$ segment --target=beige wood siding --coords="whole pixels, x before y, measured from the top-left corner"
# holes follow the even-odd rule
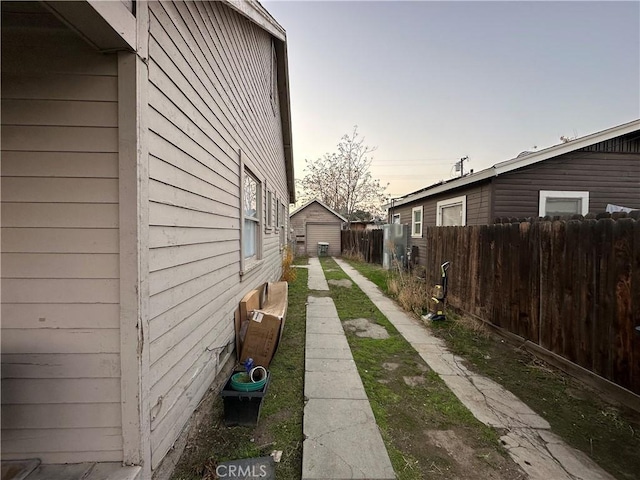
[[[340,256],[341,252],[341,223],[306,223],[306,237],[307,241],[306,248],[307,255],[316,257],[318,252],[318,242],[325,242],[329,244],[328,254],[332,256]]]
[[[608,203],[640,209],[640,153],[612,153],[577,151],[541,162],[522,169],[499,176],[494,179],[494,210],[492,219],[496,217],[537,217],[539,213],[539,190],[558,190],[589,191],[589,212],[603,212]]]
[[[152,466],[156,466],[171,446],[226,359],[234,342],[233,315],[238,302],[246,292],[263,282],[277,280],[281,271],[279,229],[262,230],[262,259],[256,267],[240,276],[240,174],[242,161],[262,183],[263,205],[268,191],[274,192],[279,202],[289,205],[280,119],[277,98],[272,102],[272,40],[268,34],[220,2],[178,2],[150,3],[149,76],[149,187],[150,395]]]
[[[30,4],[27,12],[16,14],[2,8],[2,434],[2,459],[39,457],[44,463],[65,463],[122,460],[120,384],[118,189],[117,63],[115,55],[101,55],[36,4]]]

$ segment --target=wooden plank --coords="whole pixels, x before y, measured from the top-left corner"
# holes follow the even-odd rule
[[[64,229],[48,228],[2,228],[2,251],[4,255],[11,253],[88,254],[118,254],[119,247],[118,242],[118,229],[93,229],[71,228]]]
[[[107,303],[118,304],[119,298],[118,281],[110,279],[4,279],[2,283],[2,289],[3,303]]]
[[[188,264],[201,260],[214,257],[218,255],[233,252],[239,252],[239,245],[233,240],[228,240],[209,243],[194,244],[181,246],[179,245],[161,248],[155,248],[150,250],[149,257],[150,272],[153,272],[170,268],[176,266]]]
[[[150,202],[149,215],[149,220],[150,226],[174,226],[185,227],[208,228],[221,228],[239,229],[239,221],[238,217],[227,216],[192,210],[180,207],[152,202]]]
[[[95,51],[87,44],[78,43],[78,48],[69,42],[63,45],[60,41],[49,44],[38,44],[38,49],[9,48],[3,49],[3,71],[14,74],[39,74],[43,72],[61,74],[117,76],[117,66],[115,54],[97,55]],[[78,42],[82,42],[78,36]]]
[[[36,378],[120,378],[120,366],[119,355],[115,353],[106,354],[14,354],[2,353],[2,379],[15,378],[19,379]]]
[[[89,461],[94,462],[122,462],[123,455],[122,450],[118,450],[77,452],[64,452],[60,453],[56,452],[20,452],[14,453],[3,450],[2,455],[2,460],[19,460],[28,457],[36,457],[46,464],[51,465],[63,464],[63,462],[72,462],[69,464],[75,464]]]
[[[3,227],[71,228],[118,228],[118,204],[53,204],[31,203],[2,203],[2,221]]]
[[[119,353],[119,329],[11,329],[3,328],[1,341],[3,354],[49,354],[58,353],[63,354],[70,353]]]
[[[79,126],[92,127],[118,127],[117,119],[118,104],[114,102],[71,101],[53,100],[7,99],[3,97],[1,104],[3,125]]]
[[[2,253],[2,278],[65,278],[80,279],[84,278],[105,279],[115,279],[119,277],[118,260],[119,256],[115,254],[75,254],[23,253]]]
[[[29,405],[2,405],[3,416],[2,429],[51,429],[121,427],[120,403],[81,404],[51,404]]]
[[[597,250],[597,256],[599,260],[599,265],[596,274],[596,282],[598,290],[598,301],[597,322],[594,326],[594,338],[598,338],[598,342],[594,344],[594,372],[608,379],[612,379],[612,361],[610,347],[612,341],[611,332],[616,312],[615,307],[615,272],[613,260],[613,221],[609,219],[602,219],[597,222],[596,227],[599,243]]]
[[[585,368],[593,370],[593,353],[594,349],[593,343],[599,340],[593,336],[594,328],[594,324],[598,322],[597,313],[597,306],[598,302],[596,280],[596,270],[598,267],[598,260],[596,256],[596,222],[593,220],[587,220],[582,222],[580,231],[582,251],[581,257],[583,272],[582,274],[584,283],[582,287],[581,314],[582,320],[579,333],[581,338],[578,359],[577,363]]]
[[[109,428],[67,429],[21,429],[15,430],[11,429],[3,430],[2,441],[3,458],[7,453],[35,453],[72,452],[113,451],[120,451],[121,456],[122,440],[121,428]]]
[[[3,69],[1,77],[2,85],[2,99],[34,99],[90,101],[100,101],[105,102],[117,100],[117,77],[113,76],[89,75],[70,75],[39,71],[28,75],[11,73]]]
[[[153,132],[149,137],[149,149],[152,156],[149,160],[149,175],[157,180],[174,185],[180,185],[180,179],[195,177],[208,184],[238,197],[240,186],[240,179],[237,171],[232,175],[223,176],[215,170],[217,163],[216,159],[209,156],[201,158],[196,158],[188,154],[166,139]]]
[[[15,151],[59,151],[82,152],[117,152],[117,128],[107,127],[91,127],[39,126],[15,126],[3,125],[2,130],[2,150]]]
[[[56,152],[2,151],[2,176],[13,177],[31,177],[102,178],[118,178],[118,158],[116,153],[86,152]]]
[[[236,205],[224,203],[223,199],[235,203],[233,197],[228,195],[221,198],[211,198],[207,196],[203,196],[200,192],[193,192],[193,190],[201,190],[195,185],[199,182],[195,181],[189,187],[194,189],[189,191],[159,182],[155,180],[150,180],[149,185],[149,200],[155,202],[180,207],[185,209],[213,214],[231,218],[239,216],[239,210]],[[209,189],[208,195],[214,194],[213,189]]]
[[[239,231],[230,229],[191,228],[160,226],[151,226],[149,234],[149,245],[150,249],[155,249],[165,247],[197,244],[217,242],[233,241],[237,243],[239,240]],[[237,249],[239,252],[239,244]]]
[[[159,144],[162,140],[164,149],[161,156],[170,160],[166,161],[156,157],[154,152],[149,160],[150,177],[166,184],[199,194],[208,198],[218,199],[224,203],[239,208],[239,180],[236,175],[231,179],[223,177],[215,171],[216,165],[204,165],[184,153],[167,142],[153,135]]]
[[[631,354],[634,342],[638,342],[634,328],[639,319],[633,317],[633,302],[631,281],[632,277],[631,267],[632,263],[633,237],[634,219],[621,219],[614,222],[613,242],[614,262],[613,267],[615,271],[614,279],[615,291],[615,313],[612,324],[611,337],[611,370],[612,375],[609,379],[626,388],[630,389],[634,383],[631,374]]]
[[[116,203],[118,199],[118,179],[57,178],[13,177],[3,177],[1,184],[3,202],[46,203]]]
[[[239,271],[239,256],[236,249],[232,251],[186,264],[158,271],[152,272],[149,276],[149,283],[150,295],[154,295],[172,288],[184,283],[205,275],[219,270],[229,265],[236,264]]]
[[[151,320],[150,325],[150,341],[153,342],[183,322],[193,322],[200,325],[207,317],[212,317],[222,310],[221,302],[230,301],[236,307],[241,297],[238,292],[236,279],[232,277],[223,280],[216,285],[192,297],[189,302],[185,302]],[[234,297],[238,301],[227,300]],[[182,348],[183,347],[176,344],[177,347]]]
[[[47,303],[37,304],[33,303],[19,304],[8,303],[6,298],[2,305],[2,329],[14,328],[25,329],[58,329],[62,328],[97,329],[108,329],[119,328],[119,307],[118,303],[108,304],[101,304],[89,303],[83,304]]]
[[[632,275],[631,280],[632,294],[632,298],[636,299],[640,298],[640,221],[635,220],[633,234],[633,247],[631,259],[631,269]],[[640,335],[637,330],[633,333],[635,335],[630,353],[629,366],[630,364],[629,372],[632,380],[630,390],[640,395]],[[634,329],[640,326],[640,302],[634,301],[632,304],[632,318],[636,320],[631,325]]]
[[[2,400],[3,410],[5,405],[58,404],[94,403],[99,404],[120,403],[120,379],[107,379],[3,379],[2,384],[3,391]]]
[[[151,296],[149,304],[149,314],[152,319],[196,295],[213,285],[219,283],[221,279],[232,278],[238,279],[239,271],[237,261],[216,270],[179,285],[169,290]]]

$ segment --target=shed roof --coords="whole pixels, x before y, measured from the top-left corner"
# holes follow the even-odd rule
[[[343,222],[348,222],[348,220],[344,217],[318,199],[313,199],[307,203],[290,213],[290,217],[292,217],[300,212],[312,204],[317,203],[324,208],[337,217]]]
[[[446,192],[451,190],[485,181],[493,177],[538,163],[573,151],[640,130],[640,119],[630,122],[560,144],[535,152],[524,155],[519,155],[515,158],[498,163],[493,166],[475,173],[451,180],[436,183],[398,198],[392,199],[392,203],[385,205],[386,208],[394,207],[410,203],[420,199]]]

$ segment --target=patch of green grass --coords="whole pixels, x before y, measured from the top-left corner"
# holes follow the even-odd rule
[[[308,265],[308,256],[295,256],[293,261],[293,265]]]
[[[346,260],[350,265],[375,284],[384,293],[388,295],[389,293],[388,287],[389,271],[385,270],[379,265],[362,262]]]
[[[352,333],[346,334],[356,364],[395,471],[399,479],[420,479],[434,469],[445,473],[439,478],[456,478],[456,463],[440,449],[431,446],[425,430],[455,430],[470,443],[470,447],[489,449],[504,456],[504,451],[499,445],[497,432],[479,422],[446,386],[439,376],[430,370],[418,354],[355,283],[349,288],[330,285],[330,292],[342,321],[358,318],[367,318],[384,327],[389,334],[389,339],[376,339],[359,337]],[[321,261],[327,280],[350,279],[332,259],[324,257]],[[422,383],[410,387],[405,381],[405,377],[422,376]]]
[[[281,343],[275,356],[269,367],[271,379],[268,391],[264,401],[260,419],[257,427],[226,427],[223,423],[223,404],[219,396],[214,399],[207,419],[199,427],[198,435],[190,440],[172,476],[173,480],[189,480],[212,479],[216,463],[223,461],[269,455],[274,450],[283,450],[282,461],[276,464],[276,473],[278,480],[300,480],[302,464],[302,417],[304,405],[303,389],[304,381],[304,357],[307,285],[307,269],[298,269],[296,280],[289,284],[289,299],[287,315]]]
[[[465,359],[469,368],[498,382],[518,397],[550,423],[552,430],[572,446],[586,453],[603,468],[620,480],[640,479],[640,414],[629,409],[613,405],[596,392],[571,377],[548,365],[531,354],[508,343],[498,336],[489,332],[476,320],[462,318],[451,311],[447,313],[448,321],[431,324],[431,332],[445,341],[451,352]],[[382,278],[387,279],[389,274],[378,266],[356,262],[348,262],[387,293],[379,284]]]

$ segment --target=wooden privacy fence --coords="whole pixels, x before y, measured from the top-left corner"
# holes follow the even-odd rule
[[[383,230],[379,229],[375,230],[344,230],[341,232],[342,236],[342,254],[361,254],[366,262],[373,263],[382,264],[383,252]]]
[[[602,219],[594,220],[502,224],[464,227],[429,227],[425,229],[427,243],[426,264],[431,284],[439,281],[439,263],[450,259],[448,302],[454,307],[477,316],[522,337],[635,393],[640,395],[640,335],[635,333],[635,327],[640,325],[640,222],[632,219]]]

